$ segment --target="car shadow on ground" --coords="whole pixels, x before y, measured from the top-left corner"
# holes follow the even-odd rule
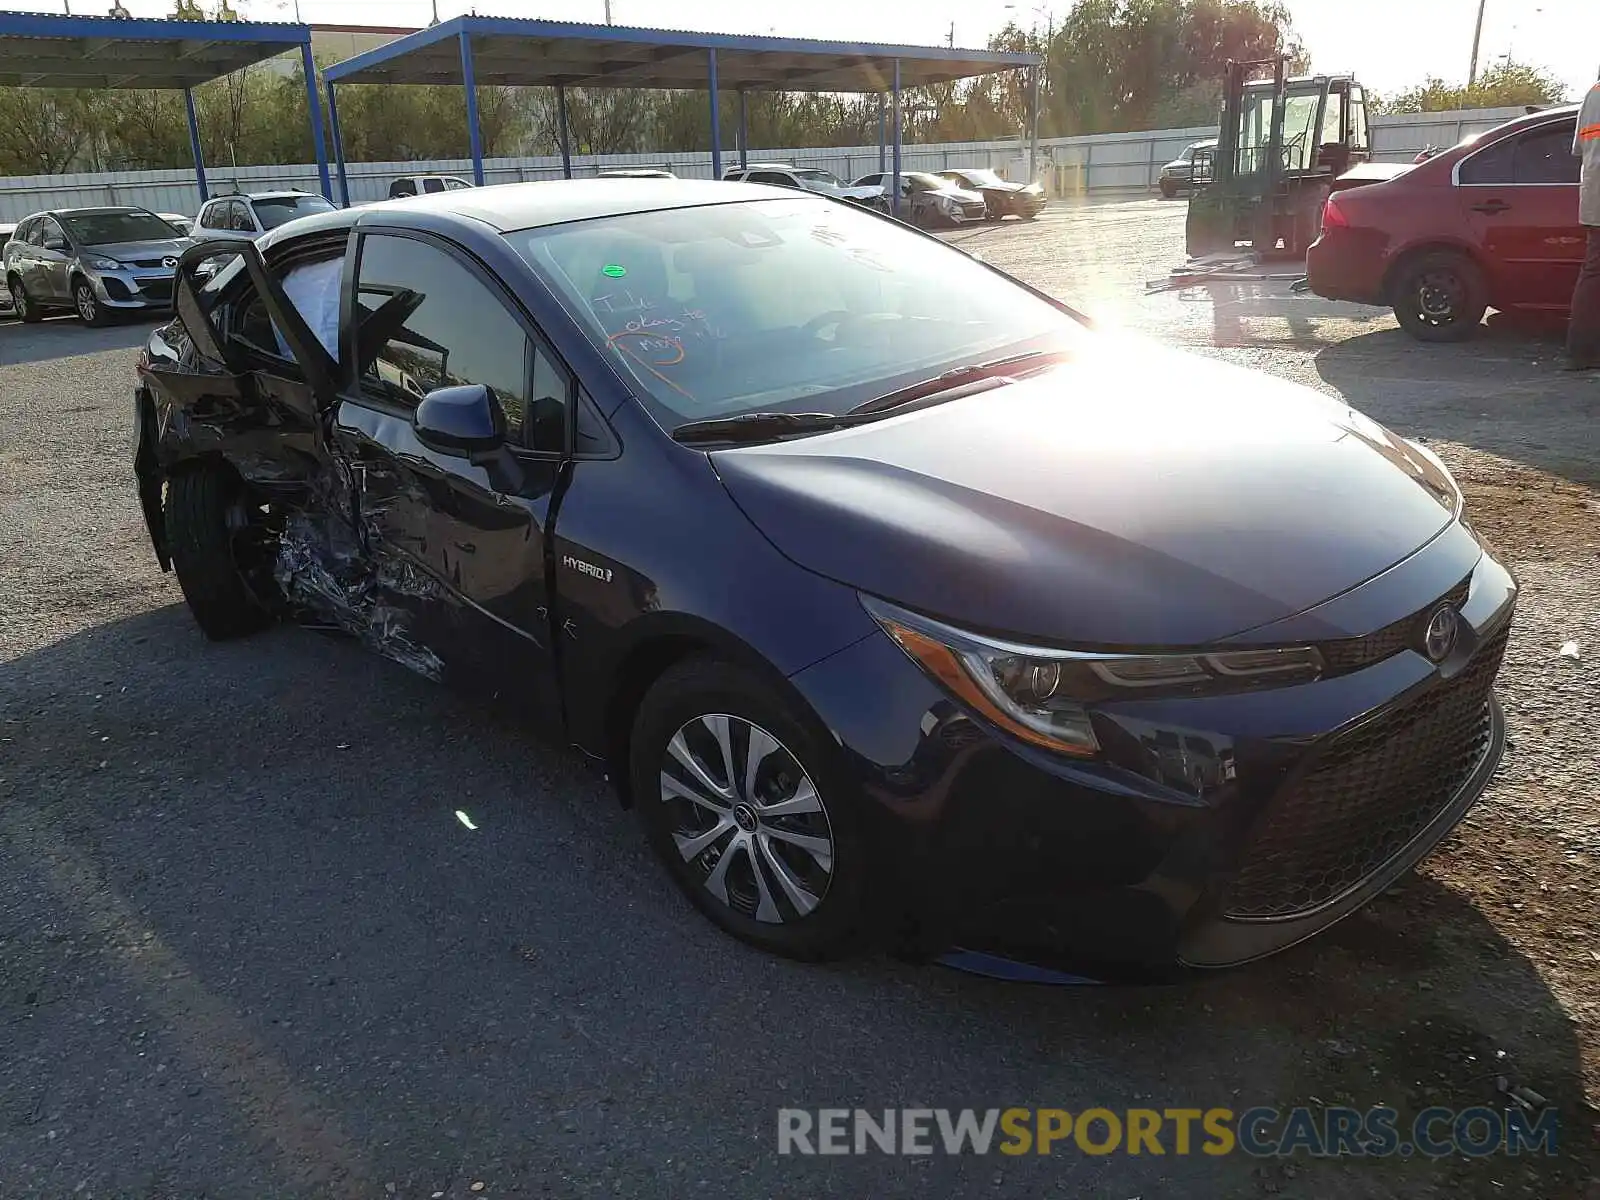
[[[64,1194],[86,1177],[100,1194],[329,1194],[467,1195],[468,1181],[490,1178],[502,1195],[570,1174],[615,1195],[684,1192],[708,1171],[749,1180],[742,1194],[969,1194],[1008,1182],[1007,1192],[1228,1196],[1581,1196],[1594,1163],[1573,1030],[1533,966],[1456,894],[1417,876],[1323,937],[1262,964],[1173,986],[1056,988],[1013,985],[876,956],[820,967],[770,959],[722,936],[696,915],[649,858],[635,824],[577,757],[527,734],[515,715],[456,697],[346,643],[287,627],[229,644],[206,644],[178,604],[97,626],[0,666],[0,957],[0,1027],[27,1032],[0,1040],[0,1156],[28,1194]],[[1496,1077],[1532,1087],[1560,1109],[1563,1136],[1557,1157],[1348,1162],[1082,1155],[937,1161],[779,1159],[773,1131],[779,1106],[1173,1107],[1502,1106]]]
[[[1404,433],[1460,442],[1561,475],[1580,485],[1600,486],[1600,463],[1594,431],[1600,419],[1600,372],[1575,374],[1561,371],[1562,349],[1560,327],[1498,316],[1466,343],[1420,344],[1398,328],[1373,331],[1327,346],[1314,356],[1318,375],[1360,410]]]
[[[142,346],[154,326],[170,319],[170,314],[153,314],[121,318],[111,324],[97,328],[87,327],[73,315],[50,316],[36,324],[25,324],[14,319],[0,321],[0,365],[17,365]]]

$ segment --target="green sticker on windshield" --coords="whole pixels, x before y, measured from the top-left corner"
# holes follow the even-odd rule
[[[614,264],[608,264],[602,268],[602,274],[612,278],[623,278],[627,273],[626,268],[620,265]]]

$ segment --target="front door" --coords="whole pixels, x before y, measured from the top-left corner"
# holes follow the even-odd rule
[[[1502,306],[1562,310],[1569,305],[1585,251],[1585,233],[1578,219],[1579,160],[1572,154],[1576,118],[1549,123],[1497,143],[1461,163],[1459,197],[1465,218],[1483,247],[1496,281],[1495,295]]]
[[[71,248],[61,224],[54,217],[45,217],[41,224],[34,279],[29,286],[30,294],[53,303],[61,303],[70,300],[68,269],[71,257]]]
[[[547,575],[547,534],[564,478],[573,381],[507,294],[482,269],[446,242],[412,235],[376,232],[363,235],[358,256],[352,340],[356,369],[338,404],[333,434],[355,477],[358,519],[389,603],[405,614],[413,641],[436,660],[441,678],[527,705],[543,716],[559,716]],[[505,412],[509,444],[498,452],[468,456],[441,452],[420,441],[412,421],[418,402],[432,390],[469,384],[486,385]]]

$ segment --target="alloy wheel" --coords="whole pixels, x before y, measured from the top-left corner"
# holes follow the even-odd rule
[[[97,304],[92,290],[87,284],[79,284],[75,292],[76,311],[85,323],[92,323],[96,320],[97,312]]]
[[[714,713],[695,717],[681,726],[666,745],[660,770],[660,801],[671,810],[667,826],[678,854],[714,898],[740,914],[766,924],[795,922],[812,913],[825,898],[834,873],[834,839],[823,799],[797,758],[770,732],[742,717]]]
[[[23,285],[18,281],[12,281],[9,286],[15,313],[19,319],[27,316],[30,302]]]

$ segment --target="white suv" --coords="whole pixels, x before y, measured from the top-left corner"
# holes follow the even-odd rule
[[[244,234],[253,240],[266,231],[298,217],[335,210],[335,206],[320,195],[291,190],[216,196],[203,205],[194,223],[191,236],[202,239],[209,232]]]

